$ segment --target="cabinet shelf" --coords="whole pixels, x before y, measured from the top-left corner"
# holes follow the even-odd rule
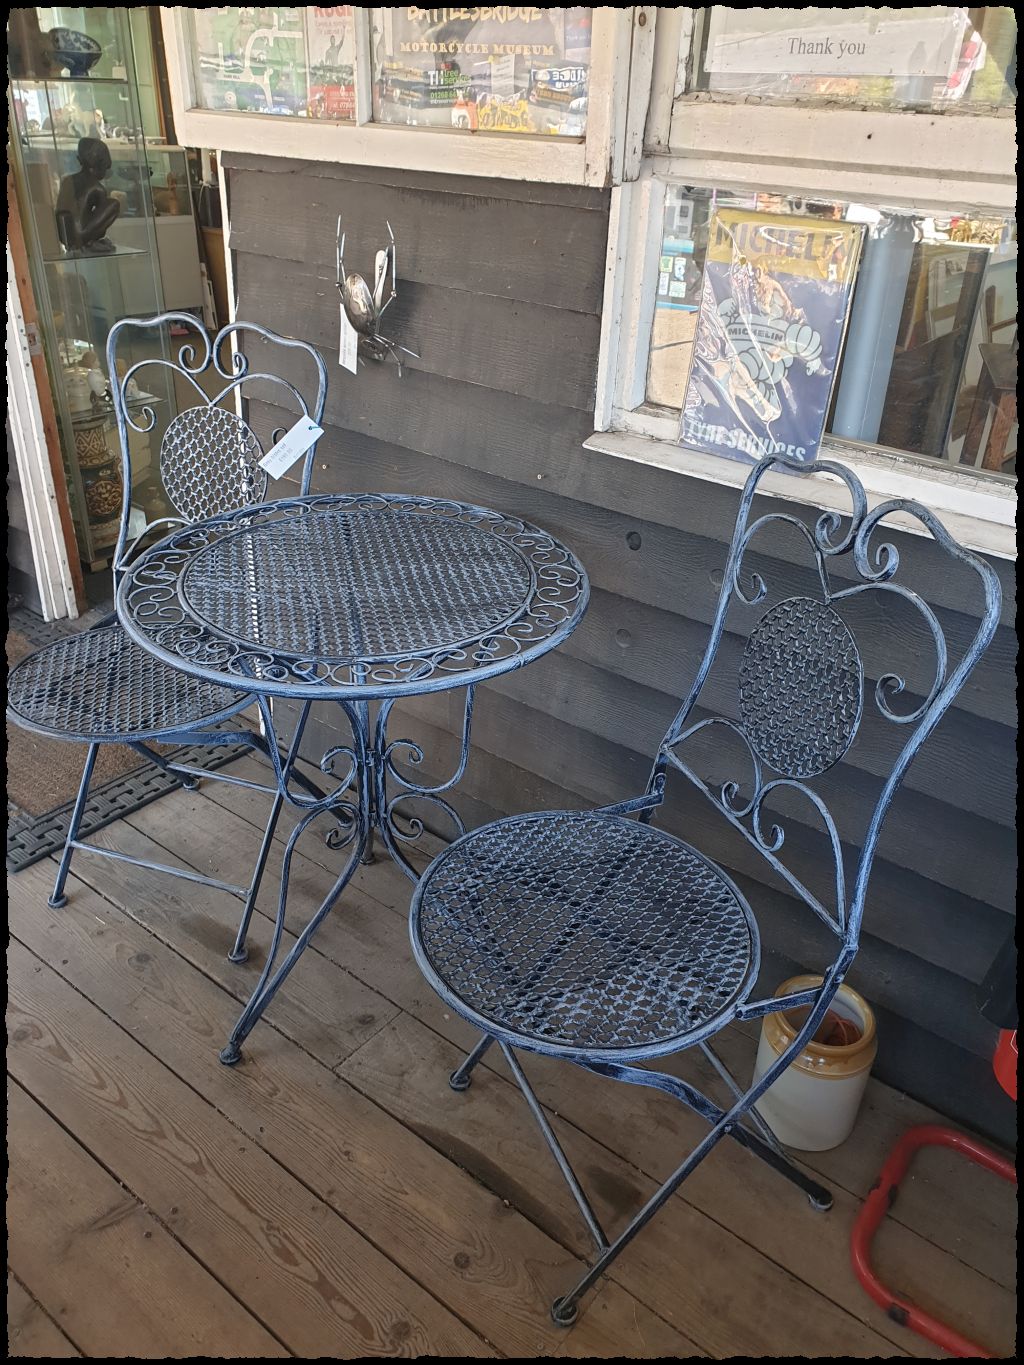
[[[20,85],[59,85],[78,84],[101,85],[125,87],[129,84],[127,78],[95,76],[87,75],[83,76],[32,75],[28,76],[14,76],[10,77]]]
[[[114,419],[114,409],[112,403],[105,402],[86,409],[70,409],[72,426],[88,426]],[[145,407],[162,403],[167,400],[158,395],[145,393],[128,400],[126,405],[129,410],[138,411]]]
[[[120,257],[147,255],[147,251],[143,248],[138,248],[118,246],[114,251],[106,252],[99,252],[79,251],[45,255],[43,258],[47,264],[57,264],[74,263],[84,261],[92,261],[113,260]]]

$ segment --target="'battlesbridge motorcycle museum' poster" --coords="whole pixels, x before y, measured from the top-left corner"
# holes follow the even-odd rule
[[[861,224],[723,208],[712,216],[697,326],[681,417],[680,442],[732,458],[755,460],[772,453],[803,464],[814,460],[821,441],[849,311],[863,233]]]

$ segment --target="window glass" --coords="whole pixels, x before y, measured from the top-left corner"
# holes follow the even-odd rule
[[[865,240],[849,323],[826,428],[833,436],[890,447],[930,459],[968,465],[996,474],[1015,474],[1017,325],[1016,226],[1013,221],[953,213],[944,218],[768,194],[736,194],[723,190],[667,185],[646,391],[648,403],[678,409],[685,389],[701,293],[710,216],[717,207],[730,207],[865,223]]]
[[[963,8],[917,6],[900,8],[854,7],[844,9],[707,7],[702,12],[695,38],[690,89],[772,100],[808,100],[878,107],[921,106],[943,108],[1009,106],[1015,99],[1017,26],[1012,7]]]
[[[419,126],[581,137],[585,134],[591,53],[591,8],[496,7],[452,9],[374,8],[372,41],[374,81],[373,100],[374,118],[380,122]]]
[[[295,116],[327,120],[353,120],[355,112],[354,87],[354,23],[352,6],[318,7],[227,7],[189,8],[185,11],[190,30],[195,83],[200,106],[209,109]]]

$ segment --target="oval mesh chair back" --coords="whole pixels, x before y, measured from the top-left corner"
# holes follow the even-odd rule
[[[959,545],[926,507],[906,499],[892,500],[869,510],[864,488],[850,470],[823,460],[809,468],[767,456],[752,471],[745,485],[708,645],[693,685],[663,739],[648,792],[661,790],[670,771],[688,778],[786,883],[839,938],[848,961],[856,951],[866,891],[882,823],[911,762],[989,645],[1000,617],[1001,591],[995,572],[983,559]],[[954,662],[940,619],[920,594],[900,580],[901,556],[895,544],[882,538],[881,522],[895,515],[915,519],[950,561],[976,576],[980,587],[981,622]],[[779,510],[751,519],[753,499],[766,472],[782,464],[789,476],[829,474],[846,486],[851,513],[823,512],[813,523]],[[875,742],[870,759],[841,779],[829,774],[851,751],[869,714],[879,730],[899,735],[894,756],[892,741]],[[846,817],[855,809],[861,828],[841,834],[835,812],[841,806]],[[792,593],[799,564],[807,569],[801,592]],[[730,618],[734,611],[755,619],[745,628]],[[826,890],[810,879],[827,865]],[[789,548],[767,543],[781,531]],[[698,705],[711,676],[710,702]],[[731,662],[716,669],[719,652]],[[865,792],[869,775],[875,781],[870,797]],[[863,650],[873,655],[866,668]]]
[[[211,337],[192,314],[169,312],[155,316],[120,320],[111,328],[106,346],[107,366],[121,449],[124,492],[120,530],[114,557],[115,579],[140,535],[127,545],[132,493],[131,434],[144,436],[156,428],[157,413],[152,396],[145,392],[147,376],[171,377],[176,402],[184,392],[197,400],[172,417],[160,441],[159,472],[166,495],[177,515],[150,522],[141,535],[161,524],[187,524],[265,500],[270,479],[258,462],[286,429],[275,426],[264,446],[246,419],[252,398],[274,407],[286,406],[291,418],[307,416],[318,424],[323,416],[327,379],[325,361],[309,343],[284,337],[254,323],[233,322]],[[250,364],[266,348],[286,362],[301,357],[307,361],[301,381]],[[119,367],[119,347],[129,339],[157,352]],[[299,492],[308,492],[316,443],[304,456]],[[186,336],[170,337],[171,328],[184,329]],[[249,343],[248,352],[241,349],[243,339]]]
[[[163,437],[160,450],[160,472],[165,491],[175,509],[191,522],[264,501],[269,478],[259,463],[265,452],[250,426],[234,413],[222,408],[204,405],[186,409],[173,419]]]

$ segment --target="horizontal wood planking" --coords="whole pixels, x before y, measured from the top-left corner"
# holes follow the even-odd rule
[[[691,577],[701,598],[713,573],[720,573],[739,502],[736,490],[584,448],[576,435],[590,431],[589,411],[570,418],[546,408],[548,435],[542,443],[509,444],[509,414],[530,425],[530,403],[488,409],[470,387],[430,383],[426,375],[415,376],[396,393],[394,367],[367,364],[353,387],[344,373],[329,392],[326,413],[329,430],[320,447],[322,464],[337,466],[338,476],[395,464],[441,484],[458,478],[473,486],[479,475],[492,474],[507,482],[502,497],[519,499],[521,515],[540,521],[544,508],[584,509],[591,529],[604,529],[620,559],[645,562],[654,546],[676,566],[653,603],[677,611],[688,608]],[[920,587],[933,608],[959,614],[950,618],[954,643],[971,638],[982,603],[977,575],[959,566],[926,537],[882,531],[879,539],[894,538],[901,555],[900,580]],[[760,532],[747,561],[755,569],[763,556],[784,588],[796,565],[805,574],[811,559],[805,542],[793,528],[770,525]],[[468,436],[458,437],[466,425],[457,410],[451,412],[452,427],[407,422],[407,413],[436,407],[446,414],[459,400],[472,413]],[[992,562],[1003,588],[1002,624],[1012,628],[1015,620],[1015,577],[1012,565],[997,559]],[[754,503],[754,515],[782,512],[812,524],[818,513],[811,507],[762,497]],[[920,624],[911,608],[875,593],[872,604],[882,600],[890,622],[920,635]],[[707,564],[696,577],[687,572],[696,552],[683,549],[688,540],[696,540]],[[855,582],[857,574],[848,559],[830,564],[838,581]],[[642,546],[626,554],[626,534],[639,531]],[[416,455],[456,465],[453,472]],[[643,530],[655,538],[651,546],[643,546]],[[287,355],[283,360],[295,371],[299,362]],[[495,364],[492,382],[499,383],[500,367]],[[657,498],[647,485],[656,482]]]
[[[708,1268],[689,1268],[694,1300],[678,1295],[678,1264],[690,1265],[688,1250],[656,1233],[637,1282],[644,1294],[661,1296],[682,1326],[692,1319],[701,1325],[701,1342],[712,1350],[753,1345],[722,1299],[721,1322],[709,1328],[707,1315],[691,1308],[709,1296],[718,1301],[730,1282],[763,1285],[768,1271],[759,1258],[766,1255],[858,1316],[872,1311],[842,1268],[847,1223],[855,1203],[848,1197],[821,1231],[840,1252],[822,1260],[820,1237],[803,1244],[791,1236],[786,1215],[799,1219],[802,1206],[812,1232],[820,1220],[792,1197],[792,1192],[766,1168],[752,1167],[744,1154],[724,1152],[707,1169],[709,1182],[695,1204],[728,1229],[735,1213],[743,1249],[717,1229],[689,1217],[683,1246],[698,1242],[709,1249]],[[357,1096],[338,1094],[336,1110],[329,1087],[311,1085],[311,1063],[289,1050],[286,1057],[267,1029],[278,1023],[273,1010],[250,1043],[254,1065],[236,1071],[245,1093],[222,1095],[231,1116],[288,1165],[301,1170],[308,1186],[326,1180],[333,1199],[342,1199],[350,1217],[373,1217],[374,1201],[384,1198],[388,1207],[411,1191],[408,1136],[390,1132],[378,1113],[376,1135],[359,1131],[372,1112]],[[71,892],[77,908],[71,943],[64,943],[61,971],[116,1019],[203,1091],[218,1074],[208,1028],[210,986],[200,978],[171,992],[169,986],[182,969],[161,946],[140,957],[135,941],[144,934],[106,906],[99,915],[90,914],[91,898],[76,885]],[[407,882],[385,860],[359,874],[360,886],[345,896],[344,913],[330,917],[317,936],[310,957],[323,955],[365,978],[459,1046],[471,1032],[439,1007],[408,958],[402,908],[371,901],[362,888],[373,888],[388,898],[397,882],[398,899],[408,895]],[[511,1112],[501,1122],[501,1163],[486,1162],[487,1128],[459,1113],[460,1122],[437,1123],[425,1137],[436,1146],[452,1135],[455,1159],[479,1177],[483,1184],[571,1244],[579,1241],[580,1231],[552,1170],[537,1169],[526,1114],[510,1090],[505,1097]],[[260,831],[252,824],[246,837],[228,805],[219,818],[208,812],[194,822],[179,819],[184,808],[209,806],[209,798],[180,794],[137,815],[179,852],[195,848],[194,829],[220,830],[223,844],[240,861],[253,856]],[[389,1031],[381,1037],[380,1053],[368,1045],[354,1054],[352,1071],[345,1063],[339,1070],[377,1103],[407,1124],[411,1114],[387,1079],[405,1052],[406,1031]],[[569,1104],[576,1127],[600,1135],[603,1145],[629,1157],[631,1123],[623,1112],[615,1135],[592,1109],[602,1081],[578,1086]],[[585,1168],[621,1216],[621,1202],[642,1192],[635,1173],[587,1142]],[[959,1285],[966,1269],[948,1256],[936,1256],[934,1248],[903,1237],[900,1263],[910,1263],[922,1272],[912,1287],[927,1292],[949,1276]],[[37,953],[48,955],[48,943],[66,936],[58,914],[37,915],[26,907],[16,911],[17,932],[28,935]],[[367,1190],[340,1154],[345,1150],[376,1154],[366,1173],[373,1174],[380,1159],[403,1171],[401,1179],[391,1172],[380,1189]],[[654,1121],[661,1140],[661,1160],[669,1160],[668,1137],[678,1146],[686,1142],[687,1126],[672,1105]],[[444,1058],[420,1052],[424,1065],[420,1090],[434,1092],[442,1113],[452,1102],[443,1084],[438,1088],[430,1079],[452,1068]],[[496,1244],[478,1259],[489,1264],[518,1233],[509,1214],[495,1228]],[[721,1182],[736,1164],[739,1181],[752,1197],[737,1197],[725,1217]],[[165,928],[176,951],[192,955],[191,926],[168,918]],[[298,893],[307,910],[315,883],[307,859],[300,853]],[[905,1345],[902,1332],[873,1312],[869,1321],[895,1345]],[[223,897],[202,893],[227,930],[232,910]],[[513,1168],[502,1174],[512,1155],[529,1151],[533,1181]],[[315,839],[305,846],[321,860],[320,884],[328,883],[330,856]],[[785,1335],[801,1331],[799,1313],[775,1323],[780,1349]],[[850,1330],[827,1308],[819,1321],[821,1330]],[[492,1288],[471,1274],[466,1305]],[[451,1248],[438,1249],[438,1274],[451,1278]],[[797,1306],[807,1291],[795,1282],[778,1280]],[[126,889],[115,896],[130,914],[139,897]],[[978,1313],[995,1291],[980,1283]],[[413,1029],[418,1048],[428,1041],[426,1029]],[[254,940],[264,942],[269,926],[257,925]],[[339,996],[347,991],[345,974],[337,970]],[[404,1221],[396,1216],[393,1229],[388,1220],[386,1236],[392,1237]],[[520,1244],[513,1257],[538,1259]],[[191,1019],[184,1028],[181,1001],[187,1000]],[[991,1300],[1003,1317],[1007,1295]],[[345,1190],[335,1190],[339,1170],[347,1177]],[[107,926],[102,943],[97,935],[100,917]],[[774,1235],[769,1226],[773,1207],[778,1210]],[[269,1120],[261,1110],[269,1100],[274,1108]],[[417,1188],[432,1187],[430,1178],[413,1182]],[[412,1167],[420,1166],[428,1154],[422,1151]],[[811,1257],[809,1248],[817,1242],[819,1256]],[[285,1094],[295,1096],[289,1104],[280,1102]],[[680,1221],[668,1211],[669,1226]],[[447,1192],[437,1191],[448,1208]],[[631,1095],[646,1113],[648,1105]]]
[[[358,185],[383,186],[502,201],[554,205],[575,209],[586,209],[605,215],[608,210],[608,192],[597,188],[566,184],[503,180],[469,176],[440,176],[431,172],[338,163],[312,163],[308,160],[281,157],[267,158],[237,152],[224,152],[222,162],[226,169],[287,177],[309,176],[319,181],[338,181]]]
[[[520,675],[490,685],[479,704],[495,716],[477,735],[489,780],[466,795],[475,820],[558,790],[574,792],[576,805],[619,797],[645,770],[645,747],[691,673],[706,640],[737,502],[735,491],[580,448],[593,416],[550,371],[581,314],[600,311],[572,263],[573,294],[538,292],[526,258],[497,262],[499,284],[463,259],[467,236],[502,218],[502,200],[491,185],[234,157],[231,194],[259,195],[273,179],[278,196],[317,201],[316,228],[290,225],[282,235],[248,215],[234,241],[242,298],[248,278],[264,284],[282,327],[288,291],[312,304],[310,323],[329,342],[335,320],[325,301],[333,289],[330,204],[355,214],[379,192],[365,216],[350,219],[375,242],[374,215],[418,198],[435,235],[425,246],[420,232],[408,272],[398,227],[400,274],[430,293],[440,286],[476,292],[474,328],[492,316],[500,339],[505,300],[519,296],[547,306],[554,343],[523,351],[521,331],[508,377],[499,356],[445,358],[431,335],[424,369],[398,380],[393,368],[367,365],[355,381],[331,364],[332,386],[314,488],[419,492],[480,503],[533,520],[567,540],[587,566],[595,590],[590,616],[564,649]],[[938,975],[926,983],[914,966],[915,1000],[906,1011],[930,1022],[904,1024],[915,1043],[897,1052],[920,1073],[920,1053],[929,1027],[964,1038],[976,1053],[988,1044],[967,988],[986,967],[1013,901],[1012,864],[1014,695],[1013,574],[997,564],[1004,589],[1003,628],[957,703],[912,770],[877,866],[868,914],[877,924],[879,991],[900,1009],[895,985],[914,958]],[[930,634],[911,610],[873,593],[857,604],[859,635],[870,672],[903,671],[911,693],[927,688],[934,657]],[[908,581],[925,587],[957,658],[977,627],[976,585],[925,539],[895,533]],[[807,590],[805,545],[796,535],[770,528],[750,561],[780,597]],[[557,189],[522,186],[504,219],[510,230],[526,215],[541,271],[560,244],[550,210],[564,197]],[[864,817],[885,758],[883,742],[867,731],[852,758],[853,790],[845,796],[850,813]],[[579,249],[589,230],[574,230],[604,213],[600,199],[570,197],[557,205]],[[963,1094],[979,1089],[980,1063],[957,1046],[966,1062],[955,1071]],[[812,830],[790,823],[790,852],[808,859]],[[436,717],[438,742],[456,724],[458,703]],[[603,243],[589,261],[595,287],[603,274]],[[723,653],[734,660],[742,641],[739,633],[727,636]],[[705,811],[687,835],[711,838]],[[794,506],[763,499],[756,510],[793,512]],[[931,1097],[941,1099],[940,1066],[931,1066]],[[524,744],[522,726],[539,727],[544,741]],[[941,1024],[945,1012],[968,1015],[963,1027]],[[586,374],[579,353],[571,353],[570,374]],[[416,726],[430,724],[429,705],[416,713]],[[937,1055],[955,1047],[935,1032]],[[587,782],[571,776],[578,753]],[[706,694],[723,705],[729,690]],[[523,243],[508,241],[514,258]]]
[[[80,1358],[81,1353],[8,1269],[7,1282],[8,1355],[19,1358]]]
[[[216,1268],[223,1284],[237,1298],[254,1306],[277,1338],[303,1359],[321,1355],[490,1354],[483,1342],[253,1144],[239,1140],[236,1129],[50,969],[13,944],[11,1004],[15,1035],[9,1059],[12,1075],[130,1189],[199,1260]]]
[[[400,356],[407,377],[419,372],[486,387],[493,379],[495,364],[500,365],[503,391],[539,402],[592,410],[596,379],[592,356],[599,337],[600,321],[597,315],[552,308],[541,303],[494,297],[482,308],[478,294],[445,286],[403,281],[397,297],[384,316],[383,333],[417,354]],[[240,318],[259,317],[262,323],[286,336],[295,330],[295,297],[303,298],[302,339],[318,347],[333,362],[339,346],[339,297],[332,263],[293,267],[286,272],[271,258],[253,257],[239,288],[237,312]],[[331,402],[344,404],[347,413],[373,409],[380,389],[396,379],[394,365],[362,364],[358,378],[337,369],[332,375]]]
[[[256,1066],[239,1066],[227,1086],[214,1042],[229,1025],[239,1006],[208,975],[244,999],[248,984],[231,981],[238,969],[194,944],[194,927],[183,914],[150,920],[151,879],[130,868],[122,885],[110,887],[100,871],[103,896],[72,876],[69,893],[82,910],[68,927],[54,911],[40,916],[28,893],[44,887],[43,865],[12,886],[12,924],[36,955],[59,962],[59,973],[196,1091],[209,1097],[230,1122],[348,1221],[368,1231],[376,1245],[447,1302],[502,1352],[514,1358],[567,1354],[691,1355],[696,1348],[681,1334],[612,1284],[594,1300],[595,1317],[566,1334],[551,1323],[547,1304],[559,1285],[582,1271],[582,1264],[461,1170],[440,1157],[329,1069],[330,1056],[318,1038],[297,1030],[294,1044],[271,1032]],[[369,993],[352,975],[314,950],[303,963],[303,972],[315,964],[332,978],[336,998],[349,999],[355,987]],[[235,907],[226,897],[199,887],[194,899],[228,935]],[[239,861],[254,857],[255,827],[247,826],[237,844]],[[253,951],[269,937],[269,923],[258,916],[252,939]],[[206,811],[205,828],[216,828],[220,814],[199,798]],[[295,860],[300,886],[309,885],[308,869],[302,856]],[[383,907],[371,900],[366,919],[380,919]],[[148,901],[145,924],[137,922],[140,899]],[[175,823],[169,808],[156,829]],[[392,1018],[399,1010],[379,997]],[[283,1023],[275,1005],[274,1026]],[[395,972],[401,958],[388,958]]]
[[[416,444],[449,445],[440,457],[378,438],[383,430],[398,429],[405,420],[399,407],[366,417],[362,404],[353,401],[345,430],[330,424],[318,446],[312,487],[317,491],[417,492],[479,504],[530,520],[564,539],[584,563],[595,587],[705,628],[713,620],[726,552],[724,541],[634,518],[625,519],[616,511],[554,494],[548,474],[558,462],[560,441],[571,442],[587,424],[586,416],[465,385],[462,400],[452,393],[443,409],[431,408],[432,385],[445,383],[420,373],[401,380],[414,399]],[[894,669],[904,675],[910,692],[926,689],[933,678],[935,655],[931,634],[916,612],[890,594],[865,594],[848,608],[871,677]],[[1017,637],[1011,627],[1002,627],[957,700],[957,708],[1015,728],[1016,709],[1013,684]],[[798,534],[768,527],[764,541],[773,553],[749,553],[746,563],[769,583],[772,601],[814,590],[808,558],[800,555]],[[911,576],[932,600],[954,661],[964,653],[977,631],[977,618],[942,602],[934,564],[930,576]],[[254,423],[262,430],[284,419],[254,404]],[[738,606],[728,619],[734,632],[748,614]],[[560,436],[552,422],[559,411],[568,427]],[[489,442],[490,424],[497,419],[499,428]],[[472,466],[461,461],[463,450],[475,460]],[[676,477],[694,489],[710,487]],[[372,437],[354,428],[373,426]],[[640,537],[632,550],[626,536]],[[912,537],[902,537],[901,548],[913,543]]]
[[[541,201],[434,192],[422,189],[340,181],[307,173],[265,174],[249,172],[230,176],[231,247],[241,255],[270,257],[279,262],[334,263],[337,219],[341,214],[347,270],[372,275],[374,251],[387,245],[387,222],[396,237],[399,290],[406,280],[468,291],[477,296],[519,299],[596,315],[600,312],[603,289],[603,262],[607,213]]]
[[[86,1151],[23,1089],[8,1081],[10,1181],[8,1188],[8,1257],[16,1271],[87,1356],[123,1355],[136,1358],[247,1356],[281,1358],[289,1353],[170,1235],[160,1222]],[[36,977],[46,970],[21,950],[13,954],[14,991],[33,991]],[[34,1027],[22,1018],[21,1029]]]
[[[1012,817],[1009,798],[1013,790],[1012,733],[1001,726],[986,726],[986,747],[975,751],[965,745],[942,749],[956,732],[957,711],[932,742],[939,756],[928,755],[929,772],[913,769],[908,784],[887,823],[883,853],[893,840],[903,844],[908,867],[972,898],[1012,910],[1016,896],[1013,865]],[[588,688],[570,685],[580,670],[557,652],[518,677],[497,681],[493,688],[536,689],[542,707],[560,687],[567,706],[574,707],[580,731],[598,728],[597,706],[625,729],[622,744],[649,756],[674,709],[672,696],[634,687],[614,675],[609,646],[602,657],[609,658],[609,673],[591,674]],[[852,838],[866,830],[869,806],[878,796],[878,775],[887,770],[883,758],[894,756],[900,732],[876,719],[864,725],[864,737],[840,772],[840,793],[853,817],[846,828]],[[579,537],[567,535],[595,578],[609,559],[609,544],[595,533],[591,519],[589,549],[579,549]],[[542,523],[565,535],[555,520],[580,519],[574,530],[584,532],[582,513],[591,511],[557,498],[544,510],[554,515]],[[406,471],[375,467],[375,482],[366,485],[388,491],[402,488]],[[427,492],[453,496],[465,471],[451,470],[449,486],[426,483]],[[703,624],[693,627],[679,617],[664,616],[656,624],[679,622],[681,631],[695,643]],[[884,612],[868,619],[864,629],[881,638],[890,624]],[[970,771],[964,785],[940,784],[939,774],[964,768]],[[330,465],[317,473],[318,486],[345,485]],[[948,625],[967,636],[971,623],[959,613],[948,615]],[[638,596],[643,585],[619,575],[617,597],[629,586]],[[602,795],[604,801],[620,795],[624,774],[614,781]],[[715,590],[706,583],[703,611],[710,620]],[[984,853],[983,860],[964,860],[963,845],[968,841],[975,853]],[[584,640],[593,633],[587,617],[575,638]],[[632,737],[629,728],[642,725],[644,709],[651,718],[643,731]],[[497,480],[489,479],[486,488],[473,493],[495,493]],[[964,805],[942,804],[944,796],[957,796]],[[986,819],[972,813],[978,804],[987,806]],[[972,801],[972,786],[987,789]],[[1001,805],[1002,819],[992,820],[996,804]],[[847,791],[847,774],[852,774],[853,793]],[[762,560],[759,567],[770,577],[771,569]],[[660,584],[671,570],[665,561]],[[587,553],[601,546],[604,555]],[[1012,691],[1004,699],[1013,708]],[[799,592],[799,579],[788,585]],[[605,581],[617,581],[609,571]],[[729,645],[737,653],[736,638]],[[1004,642],[1013,644],[1008,631]],[[719,546],[718,561],[725,555]]]

